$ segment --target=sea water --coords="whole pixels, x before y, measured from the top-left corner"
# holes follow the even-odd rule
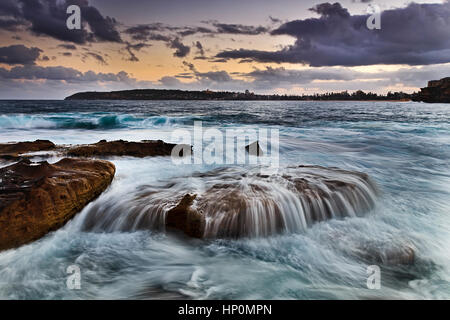
[[[110,159],[117,167],[115,179],[106,191],[61,229],[33,243],[0,253],[0,299],[162,299],[181,298],[204,299],[429,299],[450,298],[450,106],[443,104],[432,105],[408,102],[289,102],[159,101],[0,101],[0,142],[47,139],[59,144],[93,143],[102,139],[135,141],[157,139],[170,142],[175,129],[191,130],[195,121],[202,121],[203,127],[224,130],[228,128],[277,129],[280,135],[279,147],[281,167],[304,165],[332,167],[367,173],[379,190],[375,206],[370,212],[318,222],[300,230],[262,237],[197,240],[182,238],[155,229],[109,227],[105,222],[118,226],[125,213],[120,210],[145,188],[180,180],[193,190],[202,189],[202,180],[189,178],[201,172],[228,168],[229,165],[176,165],[167,157],[144,158],[118,157]],[[367,269],[370,262],[362,258],[365,248],[383,250],[391,246],[407,246],[415,249],[414,265],[381,265],[381,288],[373,291],[367,287]],[[80,290],[72,290],[67,284],[68,268],[75,265],[80,269]],[[101,218],[93,219],[93,211],[101,212]],[[55,162],[61,158],[55,156],[44,160]],[[247,170],[244,164],[238,170]]]

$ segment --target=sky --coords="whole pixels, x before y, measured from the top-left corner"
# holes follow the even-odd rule
[[[289,0],[95,0],[0,0],[0,99],[60,99],[80,91],[105,91],[141,88],[235,91],[249,90],[258,93],[301,94],[363,90],[384,94],[390,91],[414,92],[431,80],[450,76],[450,0],[411,1],[397,0],[343,0],[336,2]],[[81,30],[70,30],[67,26],[67,9],[72,4],[81,8]],[[370,16],[369,5],[381,8],[381,29],[369,29],[366,22]]]

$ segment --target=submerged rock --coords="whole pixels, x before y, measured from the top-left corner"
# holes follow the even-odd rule
[[[154,141],[152,140],[147,140],[139,142],[130,142],[121,140],[109,142],[105,140],[98,141],[98,143],[72,147],[66,152],[70,156],[82,157],[103,156],[131,156],[136,157],[159,156],[170,156],[173,149],[176,145],[174,144],[166,143],[161,140]]]
[[[40,238],[49,232],[57,229],[63,225],[88,203],[100,195],[110,185],[115,173],[115,167],[111,162],[96,160],[64,159],[54,164],[50,164],[46,162],[33,163],[27,160],[0,169],[0,250],[10,249],[30,242]]]
[[[33,142],[29,141],[24,142],[12,143],[0,144],[0,158],[8,160],[14,160],[19,159],[22,154],[33,152],[53,150],[56,146],[53,142],[46,140],[37,140]]]
[[[415,251],[411,245],[405,245],[401,246],[397,245],[379,249],[373,248],[367,251],[363,257],[372,263],[380,264],[385,265],[413,265],[415,261]]]

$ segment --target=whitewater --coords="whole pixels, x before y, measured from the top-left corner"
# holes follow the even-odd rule
[[[148,101],[0,101],[0,142],[48,139],[59,145],[93,143],[103,139],[136,141],[160,139],[171,143],[173,130],[181,129],[192,130],[195,121],[202,121],[204,128],[231,129],[275,129],[279,131],[280,172],[278,176],[260,178],[259,167],[244,165],[175,164],[167,157],[143,158],[121,157],[109,158],[117,167],[116,176],[111,186],[64,227],[33,243],[0,253],[0,299],[376,299],[450,299],[450,106],[443,104],[430,105],[410,102],[330,102]],[[202,208],[210,219],[206,229],[209,236],[202,240],[186,238],[167,233],[162,226],[168,199],[176,203],[187,191],[201,195],[218,183],[228,183],[234,187],[232,195],[253,206],[243,214],[246,228],[239,230],[240,221],[221,219],[216,215],[224,209],[204,204]],[[369,262],[365,256],[371,250],[382,254],[404,247],[415,249],[414,265],[381,264],[381,289],[369,290],[366,285]],[[316,198],[300,199],[286,177],[299,172],[317,187],[318,194],[334,194],[328,202]],[[77,264],[81,271],[81,290],[69,290],[66,285],[67,267]],[[356,184],[356,190],[333,193],[328,181],[339,181]],[[220,191],[203,197],[209,200],[226,198],[227,193]],[[367,173],[368,181],[348,172]],[[301,201],[311,203],[309,210],[304,210]],[[41,158],[53,163],[60,157]]]

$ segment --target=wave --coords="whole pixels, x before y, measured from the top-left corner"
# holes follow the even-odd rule
[[[26,130],[33,129],[74,129],[97,130],[102,130],[128,128],[148,128],[163,127],[192,124],[198,118],[190,117],[151,116],[150,117],[136,116],[125,114],[102,114],[95,113],[91,114],[66,114],[44,115],[0,115],[0,129],[22,129]]]

